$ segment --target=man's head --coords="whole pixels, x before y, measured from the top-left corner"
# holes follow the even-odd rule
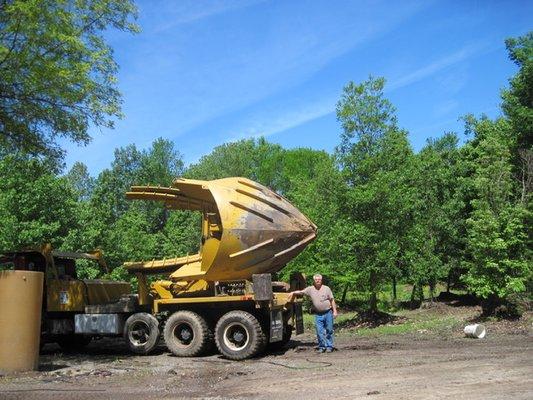
[[[322,285],[322,275],[318,274],[315,274],[313,277],[313,283],[315,287],[315,288],[319,289]]]

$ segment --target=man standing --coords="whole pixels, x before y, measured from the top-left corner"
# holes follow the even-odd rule
[[[289,301],[291,301],[294,295],[305,295],[310,297],[313,306],[312,310],[315,315],[315,324],[318,343],[318,353],[328,352],[329,353],[333,351],[333,343],[334,339],[333,332],[333,320],[337,315],[337,310],[335,301],[331,289],[327,286],[322,284],[322,276],[316,273],[313,277],[313,285],[301,290],[294,291],[290,293]]]

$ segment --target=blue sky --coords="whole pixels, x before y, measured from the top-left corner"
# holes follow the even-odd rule
[[[409,131],[410,139],[415,150],[420,150],[428,137],[437,137],[448,130],[462,133],[462,125],[458,118],[467,113],[497,116],[499,112],[499,92],[517,68],[508,59],[504,44],[504,38],[522,35],[532,29],[533,1],[310,1],[254,0],[244,1],[168,0],[164,1],[138,1],[140,34],[134,35],[110,31],[107,36],[120,66],[119,88],[123,95],[124,119],[117,122],[115,130],[91,129],[93,140],[86,148],[67,143],[67,169],[76,161],[84,162],[94,176],[111,164],[114,149],[133,143],[140,149],[147,148],[157,136],[172,140],[187,164],[194,162],[221,143],[262,135],[286,148],[307,147],[332,151],[339,142],[340,130],[334,111],[343,87],[348,81],[361,82],[371,75],[387,78],[386,94],[396,107],[400,126]]]

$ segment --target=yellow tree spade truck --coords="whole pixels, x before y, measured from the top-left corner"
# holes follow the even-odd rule
[[[304,288],[305,280],[301,274],[292,274],[290,283],[273,282],[271,274],[280,270],[316,237],[316,226],[287,200],[266,187],[245,178],[228,178],[210,181],[176,179],[171,187],[133,186],[126,195],[128,199],[162,201],[167,208],[196,211],[202,214],[202,233],[199,253],[178,258],[126,263],[124,267],[138,278],[138,295],[130,295],[128,283],[99,280],[79,280],[76,275],[75,260],[81,258],[101,260],[96,254],[54,252],[50,249],[5,253],[0,262],[11,262],[18,269],[36,269],[45,272],[45,295],[43,301],[42,341],[55,342],[69,349],[84,346],[94,337],[123,335],[130,350],[138,354],[148,354],[157,346],[162,332],[167,348],[177,356],[197,356],[216,346],[226,358],[242,361],[261,352],[268,346],[281,346],[289,340],[294,329],[297,334],[303,332],[301,301],[288,302],[288,291]],[[149,282],[148,275],[164,275],[166,279]]]
[[[163,202],[167,208],[198,211],[202,213],[202,235],[200,251],[195,255],[154,261],[125,263],[125,268],[138,277],[138,307],[148,311],[131,314],[125,322],[124,337],[132,352],[144,354],[149,352],[157,345],[161,328],[167,348],[177,356],[196,356],[208,350],[214,344],[225,357],[236,360],[252,357],[264,350],[267,345],[280,346],[289,340],[294,328],[297,334],[303,332],[301,303],[288,302],[288,290],[301,289],[306,282],[300,274],[293,274],[290,285],[272,281],[271,274],[280,270],[316,237],[316,226],[295,207],[282,197],[266,187],[245,178],[227,178],[211,181],[176,179],[170,187],[135,186],[125,195],[130,199],[154,200]],[[169,274],[168,279],[155,281],[148,286],[147,275]]]

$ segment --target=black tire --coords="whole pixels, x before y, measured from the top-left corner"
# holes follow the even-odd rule
[[[144,355],[148,354],[156,348],[160,337],[159,322],[153,315],[146,313],[137,313],[130,316],[126,321],[124,329],[124,338],[129,350],[134,353]]]
[[[57,338],[57,342],[63,351],[68,352],[77,352],[82,350],[90,343],[92,339],[90,336],[86,336],[73,334],[69,334]]]
[[[291,325],[285,324],[283,333],[283,337],[281,341],[276,342],[268,344],[268,348],[275,351],[280,350],[286,347],[292,336],[292,332],[293,330]]]
[[[250,313],[238,310],[236,311],[231,311],[222,316],[218,322],[215,329],[215,338],[217,347],[221,354],[230,360],[242,360],[253,357],[265,349],[266,343],[266,336],[258,320]]]
[[[208,325],[204,318],[197,314],[191,311],[178,311],[171,315],[166,322],[164,330],[164,337],[167,347],[174,355],[182,357],[194,357],[206,352],[211,347],[212,339],[212,334],[209,329]]]

